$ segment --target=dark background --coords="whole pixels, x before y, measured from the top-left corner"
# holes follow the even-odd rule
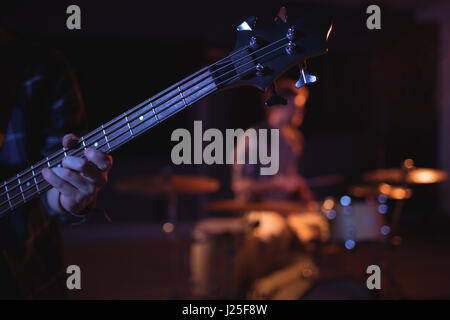
[[[365,170],[384,167],[397,167],[404,158],[411,157],[421,167],[437,167],[436,110],[435,96],[437,29],[435,25],[415,22],[411,9],[387,4],[382,9],[382,30],[367,30],[365,5],[355,2],[352,7],[343,7],[338,3],[311,5],[292,0],[287,3],[291,15],[314,8],[333,15],[334,28],[330,41],[328,54],[311,60],[309,70],[320,77],[320,81],[310,87],[311,93],[307,106],[307,114],[302,128],[306,139],[306,148],[301,168],[306,177],[338,173],[346,174],[349,183],[358,181],[358,176]],[[16,1],[4,5],[3,23],[22,37],[56,48],[68,58],[78,77],[87,108],[90,130],[186,76],[230,51],[234,46],[236,25],[248,16],[257,15],[261,21],[271,21],[281,2],[274,1],[264,5],[255,1],[237,2],[149,2],[129,1],[126,8],[119,4],[103,1],[78,1],[82,16],[82,29],[71,31],[66,28],[66,9],[72,2],[64,1],[39,3]],[[180,126],[192,130],[193,120],[202,119],[204,128],[246,128],[263,118],[259,92],[252,88],[240,88],[210,97],[155,128],[151,132],[115,153],[116,165],[112,178],[122,170],[121,161],[135,163],[135,157],[141,159],[143,167],[129,174],[158,171],[165,166],[170,166],[170,152],[175,143],[170,141],[170,133]],[[190,166],[171,169],[177,171],[210,174],[222,179],[223,186],[221,196],[229,195],[228,166],[212,167]],[[425,188],[427,209],[436,200],[434,186]],[[117,220],[123,220],[131,217],[113,213],[116,206],[111,206],[110,210]],[[337,190],[315,190],[322,196]],[[336,192],[346,192],[343,187]]]
[[[398,167],[404,158],[413,158],[417,166],[435,168],[439,167],[437,104],[435,100],[437,87],[437,57],[439,42],[439,28],[437,24],[418,22],[415,18],[417,11],[440,0],[424,3],[412,1],[381,1],[382,30],[366,29],[366,1],[324,1],[311,4],[306,1],[286,1],[290,15],[314,8],[332,14],[334,27],[330,38],[328,54],[309,61],[309,71],[319,76],[319,81],[311,86],[302,130],[305,135],[306,147],[300,167],[306,178],[329,174],[343,174],[347,178],[342,185],[314,189],[320,198],[330,195],[339,196],[345,193],[349,185],[360,182],[361,172],[377,168]],[[56,48],[68,58],[78,78],[87,108],[89,125],[92,129],[229,52],[234,46],[236,26],[246,17],[255,15],[266,21],[274,18],[281,1],[185,1],[179,2],[130,0],[125,3],[109,1],[2,2],[0,17],[8,28],[24,39],[41,42],[44,46]],[[126,224],[159,223],[165,220],[166,202],[164,198],[133,196],[117,193],[113,184],[123,178],[150,173],[174,172],[210,175],[219,179],[223,187],[217,194],[182,198],[179,213],[182,220],[193,221],[208,214],[201,208],[205,200],[230,197],[228,166],[172,166],[169,153],[175,144],[169,140],[172,131],[177,128],[193,129],[193,120],[203,120],[203,128],[246,128],[262,119],[264,110],[260,102],[262,96],[255,88],[239,88],[217,94],[197,103],[114,153],[115,164],[110,177],[110,183],[101,194],[98,204],[106,209],[116,225]],[[408,202],[402,220],[403,231],[430,237],[446,237],[447,215],[440,209],[437,185],[414,187],[414,198]],[[66,9],[71,3],[81,6],[82,29],[70,31],[66,27]],[[92,218],[91,225],[107,223],[101,216]]]

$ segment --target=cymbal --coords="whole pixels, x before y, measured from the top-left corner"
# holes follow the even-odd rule
[[[423,184],[436,183],[444,181],[448,179],[448,173],[443,171],[429,168],[414,168],[410,169],[406,177],[406,182],[413,184]],[[364,173],[363,176],[363,180],[367,182],[378,183],[384,182],[395,183],[402,183],[404,178],[404,173],[401,169],[395,168],[391,168],[387,169],[380,169]]]
[[[183,194],[197,194],[213,192],[217,191],[220,187],[220,184],[218,180],[214,178],[202,176],[182,175],[171,175],[167,177],[161,176],[151,176],[137,177],[125,179],[115,184],[115,188],[120,192],[152,196],[150,195]]]
[[[390,199],[400,200],[405,199],[409,199],[412,195],[412,191],[410,188],[406,188],[398,186],[394,186],[384,183],[383,183],[376,186],[372,185],[357,185],[349,187],[349,192],[351,196],[362,198],[371,197],[375,197],[382,194],[386,196]]]
[[[297,201],[265,200],[267,201],[255,202],[251,201],[251,202],[246,201],[237,199],[228,199],[224,200],[220,200],[216,201],[208,202],[205,209],[212,211],[229,211],[236,212],[259,211],[275,211],[283,213],[297,212],[301,212],[314,210],[318,208],[317,203],[305,203]]]

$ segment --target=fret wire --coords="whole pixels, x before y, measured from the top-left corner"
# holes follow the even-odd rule
[[[161,122],[160,121],[157,114],[156,113],[154,108],[151,110],[153,110],[154,116],[157,122]]]
[[[125,111],[124,115],[125,113],[125,117],[126,123],[127,125],[132,137],[134,137],[134,135],[129,123],[127,114]]]
[[[102,126],[102,130],[103,132],[104,138],[107,144],[109,149],[111,149],[110,146],[110,144],[109,144],[107,135],[104,129],[104,127],[102,124],[101,128]]]
[[[21,194],[24,201],[26,200],[24,194],[23,195],[23,190],[20,179],[19,175],[17,174],[18,183],[20,191]]]
[[[150,103],[154,116],[155,117],[157,122],[159,123],[160,121],[154,107],[153,108],[153,104],[151,103]]]
[[[200,80],[206,79],[219,70],[221,69],[216,70],[212,73],[209,72],[209,69],[230,57],[227,56],[226,58],[222,59],[211,65],[207,66],[203,68],[191,75],[157,94],[146,100],[137,105],[128,111],[129,114],[138,111],[142,107],[153,101],[162,97],[173,91],[175,87],[196,79],[201,78],[202,74],[206,74],[208,76]],[[105,126],[108,127],[112,124],[120,120],[120,116],[119,116],[106,123]],[[98,133],[98,129],[92,131],[89,135]],[[245,47],[237,51],[239,52],[244,50],[248,47]],[[237,53],[238,52],[234,52],[233,55]]]
[[[189,103],[192,104],[201,99],[202,97],[211,93],[218,88],[215,87],[214,88],[209,90],[201,95],[197,97],[192,101]],[[135,137],[139,136],[140,134],[145,132],[145,131],[155,125],[156,123],[151,126],[151,127],[147,128],[145,128],[136,134],[135,133]],[[170,114],[169,113],[169,117],[182,110],[183,109],[178,109],[176,110]],[[119,147],[127,141],[123,141],[123,142],[117,145],[116,148],[111,149],[114,150]],[[139,123],[139,124],[133,127],[133,129],[135,129],[142,126],[142,123]],[[118,139],[121,135],[117,137],[114,139]]]
[[[204,93],[204,95],[199,96],[193,100],[193,101],[189,103],[192,104],[199,100],[205,95],[212,93],[216,88],[214,88]],[[146,131],[145,129],[150,129],[145,127],[143,131],[142,129],[139,133],[135,134],[136,137],[142,133],[143,133]],[[176,110],[168,116],[171,116],[180,111],[181,111],[181,109],[177,109],[179,110]],[[135,129],[143,124],[138,124],[138,125],[133,127],[133,129]],[[115,147],[118,147],[120,146],[124,143],[122,143]],[[155,125],[154,123],[150,128]],[[115,150],[115,149],[116,148],[112,149]],[[118,138],[117,136],[116,139]]]
[[[22,195],[24,199],[25,202],[26,200],[25,196],[24,198],[24,193],[34,188],[33,186],[30,187],[24,190],[22,189],[23,182],[18,179],[19,183],[12,189],[14,189],[18,187],[20,191],[15,195],[11,197],[10,195],[10,191],[7,186],[7,185],[11,183],[6,184],[6,180],[4,184],[7,191],[8,198],[10,201],[15,200],[18,196]],[[39,184],[46,181],[47,180],[43,179],[39,182],[36,177],[38,177],[42,174],[40,172],[37,174],[34,173],[34,169],[37,168],[33,166],[32,173],[33,171],[33,175],[32,179],[35,181],[35,185],[39,195],[42,191],[44,191],[39,188]],[[31,195],[33,196],[37,193],[35,192]],[[30,181],[31,179],[27,180]]]
[[[178,85],[178,90],[180,94],[181,98],[184,103],[185,107],[187,107],[187,105],[185,99],[181,90],[179,86]]]
[[[31,167],[32,171],[31,171],[32,173],[34,182],[38,193],[40,193],[39,187],[37,181],[36,177],[35,176],[34,166],[32,165]]]
[[[43,181],[38,182],[36,178],[37,176],[38,178],[40,174],[41,176],[41,172],[39,172],[36,174],[34,170],[38,168],[35,166],[31,166],[32,169],[31,170],[33,176],[29,179],[23,182],[19,179],[20,183],[16,185],[13,189],[19,187],[20,189],[24,182],[28,182],[32,179],[36,180],[35,181],[35,184],[41,183]],[[44,161],[44,164],[38,165],[41,166],[48,167],[49,163],[49,162]],[[59,163],[56,165],[61,166],[61,162],[62,158],[60,159],[55,159],[53,160],[58,160]],[[14,180],[6,184],[6,180],[5,182],[5,186],[14,182]],[[79,150],[74,150],[76,151],[72,153],[75,154],[80,151]],[[20,176],[23,176],[30,172],[25,172],[27,173],[24,173]],[[26,189],[24,192],[28,191],[30,189]],[[47,159],[49,158],[47,157],[46,157]],[[43,170],[41,169],[40,169],[41,171]],[[20,175],[19,173],[18,176]]]
[[[10,209],[13,210],[18,207],[22,204],[24,204],[27,200],[24,196],[24,192],[26,192],[32,189],[33,188],[29,188],[24,191],[22,191],[13,197],[12,198],[9,196],[9,192],[7,193],[8,199],[8,201],[10,205]],[[45,187],[44,188],[40,188],[38,187],[39,190],[41,190],[41,193],[46,191],[51,188],[47,181],[43,179],[43,180],[39,182],[36,184],[37,186],[40,184],[44,183],[45,185]],[[23,198],[23,200],[20,200],[17,204],[13,205],[12,202],[16,198],[21,194]],[[28,199],[30,199],[37,195],[35,194],[40,194],[33,191],[31,195]]]
[[[12,205],[10,198],[10,197],[8,189],[6,182],[5,180],[4,187],[5,188],[8,201],[10,208],[11,209],[13,208]]]
[[[216,72],[224,67],[219,68],[212,73],[209,72],[210,68],[223,61],[228,57],[222,59],[215,63],[209,66],[204,67],[192,75],[182,80],[175,84],[152,97],[139,104],[128,111],[129,114],[138,111],[141,107],[145,107],[145,105],[152,104],[155,100],[165,96],[169,93],[173,93],[174,88],[185,83],[195,80],[202,81],[206,79]],[[114,123],[120,120],[120,116],[113,119],[104,125],[107,127],[109,127]],[[89,134],[95,134],[99,131],[97,129]],[[202,74],[208,76],[198,80],[198,78],[201,78]],[[173,98],[172,96],[167,100],[160,103],[164,103]],[[237,52],[247,49],[245,47],[237,51]],[[210,83],[210,84],[214,84],[214,80]],[[236,54],[236,52],[232,54]]]

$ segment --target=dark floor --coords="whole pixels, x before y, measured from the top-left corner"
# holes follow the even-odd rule
[[[157,299],[190,298],[189,271],[190,225],[179,226],[177,238],[171,238],[162,232],[159,225],[113,225],[71,227],[63,232],[66,265],[75,264],[80,266],[82,273],[82,289],[69,292],[69,299]],[[430,241],[429,237],[417,236],[405,236],[394,259],[388,260],[393,262],[392,277],[388,276],[387,266],[379,260],[383,251],[382,246],[371,244],[360,245],[351,251],[339,247],[328,247],[321,261],[324,274],[351,277],[364,286],[367,275],[365,271],[369,264],[380,264],[382,275],[382,289],[372,295],[380,298],[393,299],[401,298],[418,299],[450,299],[450,241],[444,239]],[[389,279],[394,279],[395,287],[391,286]]]

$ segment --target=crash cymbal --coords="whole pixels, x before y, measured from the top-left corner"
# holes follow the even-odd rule
[[[416,183],[420,184],[435,183],[444,181],[448,179],[448,173],[439,170],[426,168],[418,168],[411,170],[407,179],[412,182],[409,183]]]
[[[281,213],[300,212],[317,209],[319,205],[315,202],[311,203],[305,203],[297,201],[291,201],[269,200],[258,202],[250,202],[242,200],[234,199],[228,199],[224,200],[213,201],[206,204],[206,209],[212,211],[229,211],[236,212],[259,211],[276,211]]]
[[[220,187],[220,184],[218,180],[210,177],[186,175],[171,175],[167,177],[161,176],[148,176],[125,179],[117,183],[114,188],[120,192],[144,195],[179,194],[197,194],[213,192],[217,191]]]
[[[407,174],[406,178],[406,182],[412,184],[424,184],[435,183],[444,181],[448,179],[448,174],[444,171],[428,168],[411,168]],[[363,174],[363,180],[367,182],[378,183],[384,182],[393,183],[402,183],[404,178],[404,173],[401,169],[395,168],[391,168],[387,169],[381,169],[368,172]]]
[[[412,189],[398,186],[394,186],[384,183],[383,183],[376,186],[372,185],[360,185],[350,186],[349,191],[350,195],[356,197],[360,198],[375,197],[382,194],[391,199],[399,200],[411,198],[412,194]]]

